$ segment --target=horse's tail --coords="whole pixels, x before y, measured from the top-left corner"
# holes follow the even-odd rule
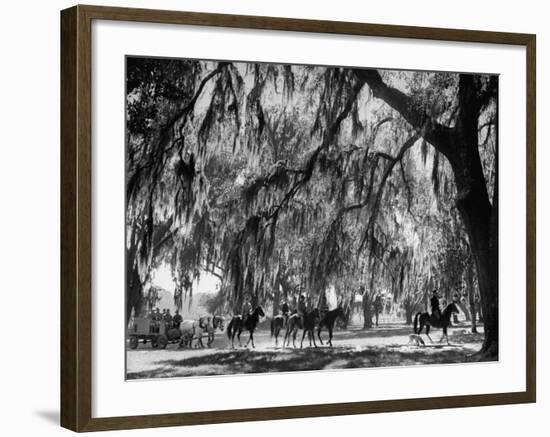
[[[271,329],[271,337],[273,337],[275,333],[275,319],[274,317],[271,321],[270,327]]]
[[[413,331],[416,335],[418,332],[417,333],[418,326],[418,321],[419,317],[421,314],[421,312],[417,312],[417,313],[414,318]]]
[[[231,339],[231,335],[233,326],[233,318],[228,325],[227,329],[227,333],[228,339]]]

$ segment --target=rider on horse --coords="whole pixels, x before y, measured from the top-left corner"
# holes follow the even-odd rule
[[[288,320],[289,315],[290,311],[290,308],[286,299],[284,299],[282,304],[281,307],[281,312],[284,318],[285,327]]]
[[[248,318],[252,311],[252,306],[248,297],[246,297],[242,307],[241,315],[244,323],[244,321]]]
[[[439,297],[438,293],[436,289],[435,288],[432,292],[432,296],[430,300],[431,308],[431,313],[432,311],[431,317],[434,322],[439,322],[441,318],[441,310],[439,301]]]
[[[307,307],[305,297],[302,293],[300,295],[297,306],[297,313],[299,317],[301,326],[303,326],[304,318],[305,313],[306,315]]]

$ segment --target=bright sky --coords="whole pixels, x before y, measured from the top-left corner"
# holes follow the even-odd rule
[[[166,290],[172,293],[174,292],[174,284],[171,273],[170,266],[166,264],[163,264],[153,272],[152,279],[153,284]],[[200,278],[193,285],[193,294],[202,293],[212,293],[216,292],[220,281],[218,278],[207,272],[202,272]]]

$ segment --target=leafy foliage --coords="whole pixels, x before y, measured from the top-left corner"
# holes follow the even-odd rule
[[[341,68],[180,60],[127,58],[127,246],[129,267],[141,280],[130,293],[141,293],[153,269],[161,263],[169,263],[174,276],[176,303],[179,307],[192,295],[192,283],[204,270],[221,278],[221,290],[209,304],[219,310],[223,301],[238,306],[247,295],[257,302],[277,301],[282,293],[288,299],[301,292],[316,300],[330,287],[335,287],[341,302],[351,302],[356,294],[388,290],[396,301],[416,301],[428,287],[445,287],[445,277],[457,282],[465,269],[458,264],[471,256],[465,232],[455,210],[456,190],[453,171],[445,156],[429,146],[425,137],[394,109],[375,98],[375,92],[351,69]],[[380,71],[386,83],[412,96],[414,108],[448,127],[457,124],[459,75],[443,73]],[[480,118],[480,149],[489,192],[495,183],[495,103],[488,97]],[[494,86],[490,77],[479,76],[481,94]]]

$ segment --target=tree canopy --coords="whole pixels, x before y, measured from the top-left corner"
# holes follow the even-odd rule
[[[317,299],[330,285],[336,289],[341,301],[350,301],[357,292],[372,293],[382,289],[390,290],[395,300],[410,299],[435,286],[448,294],[461,285],[471,263],[480,266],[470,222],[465,217],[463,204],[473,191],[488,199],[487,209],[495,202],[497,131],[496,77],[437,72],[357,69],[336,67],[142,58],[127,58],[127,266],[129,309],[140,310],[144,287],[154,269],[164,262],[170,264],[176,287],[176,305],[192,294],[192,283],[205,270],[221,279],[221,293],[230,308],[248,295],[257,302],[278,302],[281,293],[288,297],[300,292]],[[459,146],[460,135],[464,136],[471,117],[475,118],[475,151]],[[467,168],[480,165],[483,187],[475,186],[479,177]]]

